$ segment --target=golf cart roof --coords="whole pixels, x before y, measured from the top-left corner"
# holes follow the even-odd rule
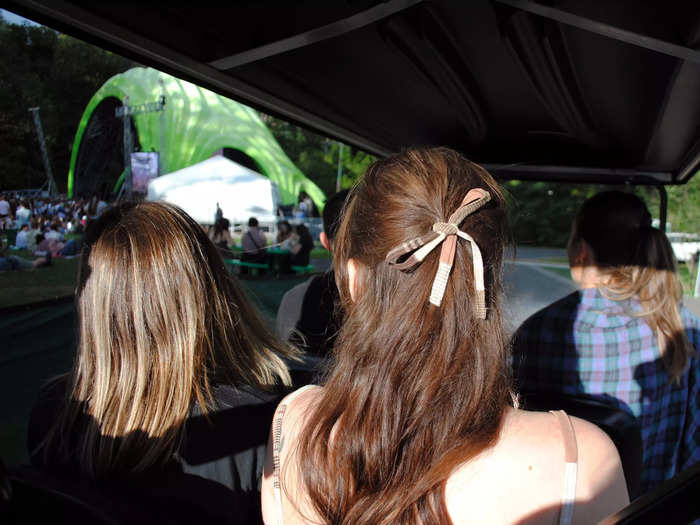
[[[660,3],[634,0],[607,1],[569,0],[541,3],[524,0],[414,0],[283,3],[275,2],[246,2],[219,8],[188,6],[16,0],[5,5],[17,13],[277,115],[382,156],[408,146],[446,145],[485,165],[497,178],[607,183],[668,184],[685,183],[700,167],[700,38],[700,2]]]

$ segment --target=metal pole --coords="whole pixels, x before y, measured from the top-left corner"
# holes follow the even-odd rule
[[[339,150],[337,170],[336,188],[336,192],[339,192],[341,189],[342,183],[341,185],[342,177],[342,163],[343,143],[339,141]]]
[[[162,104],[159,116],[159,159],[158,176],[167,173],[166,169],[165,142],[165,128],[166,124],[165,115],[165,96],[166,91],[164,82],[162,77],[158,79],[161,86],[161,102]]]
[[[131,136],[131,125],[128,102],[129,97],[125,95],[122,108],[123,128],[123,142],[125,175],[123,184],[124,186],[124,192],[127,200],[132,200],[132,185],[131,162],[132,139]]]
[[[659,192],[660,198],[660,209],[659,228],[662,232],[666,233],[667,209],[668,201],[666,187],[660,184],[657,188]]]
[[[54,196],[57,192],[57,188],[52,173],[47,150],[39,113],[40,107],[33,107],[28,109],[32,114],[40,146],[43,162],[47,177],[48,183],[48,189],[49,195]]]

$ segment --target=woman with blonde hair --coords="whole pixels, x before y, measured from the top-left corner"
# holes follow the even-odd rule
[[[640,492],[644,493],[700,460],[700,364],[696,353],[700,343],[700,321],[681,305],[682,292],[672,248],[665,234],[652,226],[651,216],[642,200],[630,193],[610,191],[597,194],[584,203],[574,219],[568,251],[572,277],[581,289],[542,309],[527,320],[517,331],[514,340],[514,372],[521,391],[593,395],[636,416],[642,429],[643,459]]]
[[[571,523],[593,523],[627,504],[626,489],[616,448],[604,433],[591,424],[565,415],[521,411],[513,406],[508,357],[500,307],[502,258],[507,230],[504,199],[495,181],[485,170],[448,149],[409,150],[373,164],[351,194],[334,245],[334,269],[346,317],[334,348],[333,363],[322,387],[308,387],[288,396],[278,408],[268,447],[262,494],[263,514],[266,524],[326,523],[333,524],[412,524],[536,522]]]
[[[214,479],[247,495],[252,509],[237,509],[242,517],[259,507],[259,481],[266,437],[280,385],[290,385],[290,376],[283,360],[295,352],[276,341],[226,269],[220,254],[196,222],[178,207],[163,203],[144,202],[120,205],[103,213],[87,230],[80,262],[76,298],[79,342],[73,370],[44,393],[31,418],[29,442],[33,462],[44,468],[66,470],[92,480],[133,479],[166,471],[174,466]]]

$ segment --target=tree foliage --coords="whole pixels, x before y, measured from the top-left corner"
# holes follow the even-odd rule
[[[333,195],[336,191],[340,143],[280,119],[262,114],[262,118],[284,151],[303,173],[314,181],[324,192],[328,196]],[[341,159],[341,189],[349,188],[360,178],[370,164],[376,160],[374,156],[343,143]]]
[[[4,153],[0,158],[0,189],[31,188],[41,186],[46,179],[33,119],[27,108],[38,106],[52,170],[60,191],[65,191],[73,141],[81,115],[91,97],[107,79],[136,65],[132,61],[42,26],[9,24],[0,19],[0,128],[0,139]]]
[[[599,192],[612,190],[631,191],[644,200],[653,217],[658,219],[660,214],[660,196],[657,188],[646,186],[615,186],[595,184],[569,184],[545,182],[507,181],[503,184],[508,204],[509,220],[513,237],[517,243],[543,246],[562,247],[566,245],[570,231],[572,219],[585,200]],[[671,226],[672,231],[700,233],[700,173],[685,185],[667,187],[668,196],[667,221]]]
[[[674,186],[667,186],[668,204],[668,214],[667,221],[670,225],[671,231],[690,233],[700,233],[700,173],[697,173],[687,184]],[[658,217],[658,211],[660,204],[659,192],[654,188],[638,188],[637,192],[647,203],[654,217]]]

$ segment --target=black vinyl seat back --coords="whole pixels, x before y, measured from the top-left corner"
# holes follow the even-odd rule
[[[119,517],[130,515],[139,520],[147,516],[130,508],[117,508],[112,500],[100,495],[93,490],[76,483],[67,483],[61,480],[47,476],[37,470],[27,468],[12,471],[9,475],[12,491],[11,497],[7,503],[5,518],[7,524],[34,523],[68,524],[83,523],[106,525],[116,525],[123,522]]]
[[[57,475],[32,467],[17,467],[8,472],[12,494],[8,501],[0,504],[0,516],[3,524],[46,523],[53,525],[65,524],[132,525],[136,523],[146,523],[150,525],[182,525],[194,523],[240,523],[237,517],[238,502],[234,493],[222,485],[191,474],[178,474],[167,480],[146,480],[142,482],[126,482],[106,484],[97,484],[69,476]]]
[[[521,408],[540,411],[563,410],[568,414],[585,420],[594,424],[606,432],[614,443],[620,455],[630,500],[638,496],[641,479],[642,467],[642,454],[643,446],[640,426],[636,418],[629,413],[603,401],[599,398],[585,394],[569,395],[556,392],[520,392]]]
[[[10,504],[13,495],[12,484],[8,473],[2,460],[0,458],[0,523],[6,523],[8,519]]]
[[[601,521],[599,525],[638,525],[650,523],[662,523],[666,525],[686,524],[700,519],[700,462],[678,474],[637,499],[625,508]]]

